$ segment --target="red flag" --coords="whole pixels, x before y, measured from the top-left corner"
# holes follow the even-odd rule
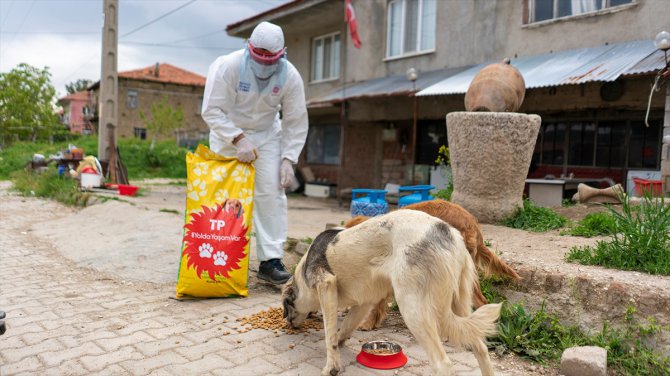
[[[345,20],[349,27],[353,43],[356,48],[361,48],[361,42],[357,30],[357,22],[356,17],[353,6],[350,0],[345,0]]]

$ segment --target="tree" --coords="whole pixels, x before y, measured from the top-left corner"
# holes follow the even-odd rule
[[[91,80],[87,79],[78,79],[77,81],[73,82],[70,83],[65,86],[68,93],[68,94],[72,94],[80,91],[87,90],[88,86],[90,86],[92,82]]]
[[[150,150],[153,151],[156,141],[158,135],[171,136],[174,131],[182,127],[184,123],[184,116],[182,107],[180,106],[175,110],[168,102],[168,96],[164,95],[160,102],[153,103],[151,107],[151,114],[152,118],[150,121],[142,110],[140,113],[140,117],[144,122],[147,128],[152,133],[152,142],[150,146]]]
[[[22,63],[7,73],[0,73],[0,145],[6,145],[14,141],[30,140],[34,142],[38,140],[50,140],[56,133],[63,132],[64,128],[60,121],[54,109],[55,97],[56,92],[50,81],[51,75],[46,67],[41,69]]]

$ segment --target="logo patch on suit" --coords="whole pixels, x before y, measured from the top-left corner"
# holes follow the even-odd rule
[[[238,87],[239,90],[245,92],[249,92],[250,90],[251,84],[246,82],[241,82],[240,80]]]
[[[272,89],[272,95],[278,95],[280,91],[281,90],[279,86],[274,86]]]

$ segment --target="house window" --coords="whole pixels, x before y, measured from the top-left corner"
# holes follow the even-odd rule
[[[572,165],[589,166],[593,164],[594,151],[595,145],[595,132],[596,126],[595,122],[577,122],[570,124],[568,138],[569,136],[568,149],[568,164]]]
[[[137,108],[137,99],[138,95],[137,91],[133,90],[128,90],[127,103],[127,107],[133,109]]]
[[[306,155],[308,163],[338,165],[340,162],[339,154],[340,148],[340,126],[335,123],[330,125],[311,125],[309,129],[307,140],[307,146]]]
[[[136,127],[134,129],[134,134],[135,138],[140,138],[138,139],[145,140],[146,138],[146,128],[142,128]]]
[[[315,38],[312,44],[312,56],[311,79],[312,82],[335,79],[339,77],[340,59],[340,34],[338,33],[328,35]]]
[[[550,122],[543,124],[538,139],[534,152],[533,159],[536,163],[547,165],[563,165],[564,153],[567,147],[567,166],[577,166],[611,168],[627,168],[658,169],[660,164],[660,151],[662,128],[662,119],[651,119],[649,128],[640,120],[613,120]]]
[[[529,4],[529,16],[530,22],[538,22],[558,18],[572,16],[596,11],[632,3],[634,0],[528,0]]]
[[[434,50],[435,46],[436,26],[436,0],[393,0],[389,3],[388,14],[387,45],[387,57],[394,57]]]

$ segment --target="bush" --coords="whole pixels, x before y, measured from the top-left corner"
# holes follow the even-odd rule
[[[501,221],[502,225],[513,228],[536,232],[544,232],[562,227],[566,225],[567,219],[548,208],[538,207],[527,199],[524,199],[523,204],[523,208],[517,208],[517,211],[511,216]]]
[[[590,265],[599,265],[624,270],[635,270],[655,274],[670,275],[670,206],[663,200],[655,200],[646,195],[642,200],[640,205],[636,207],[630,205],[628,198],[622,198],[621,213],[609,208],[610,213],[614,218],[615,230],[608,241],[598,241],[595,246],[573,247],[567,255],[565,260]]]

